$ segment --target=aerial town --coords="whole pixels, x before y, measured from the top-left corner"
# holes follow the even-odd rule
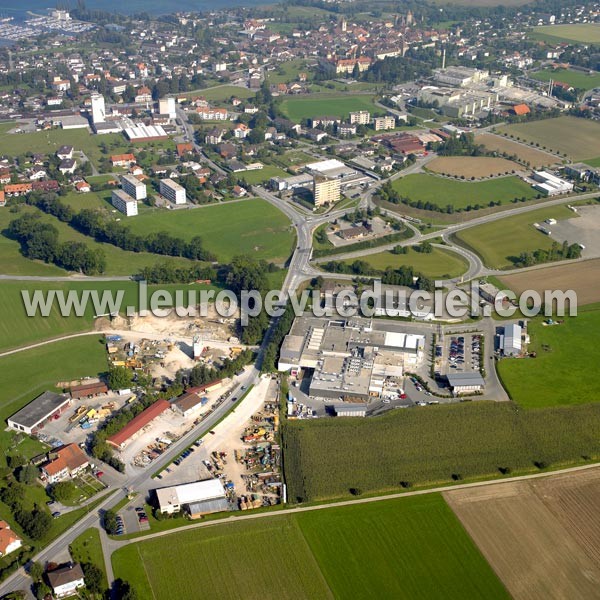
[[[0,600],[262,598],[597,599],[600,572],[600,397],[593,373],[600,357],[595,339],[600,315],[600,2],[542,0],[408,1],[298,0],[275,5],[195,7],[162,0],[122,7],[115,2],[77,1],[46,8],[8,3],[0,8],[0,348],[2,430],[0,438]]]

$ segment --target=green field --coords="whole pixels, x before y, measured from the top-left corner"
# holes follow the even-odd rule
[[[18,156],[27,152],[53,154],[61,145],[72,145],[77,150],[83,151],[96,167],[102,157],[101,145],[106,144],[110,154],[117,154],[125,152],[130,152],[133,148],[138,149],[155,147],[160,148],[169,146],[174,148],[174,143],[170,141],[155,141],[144,144],[131,144],[120,134],[108,134],[99,136],[93,135],[86,129],[65,130],[59,129],[29,133],[10,134],[0,128],[0,155]]]
[[[268,181],[273,177],[281,177],[283,178],[291,176],[289,173],[274,165],[264,165],[262,169],[252,170],[236,174],[249,185],[259,185]]]
[[[253,97],[255,93],[251,90],[236,86],[224,85],[197,91],[193,95],[200,95],[205,97],[208,101],[223,102],[234,96],[242,100]]]
[[[427,174],[412,174],[395,180],[392,185],[397,192],[413,201],[430,202],[442,208],[451,205],[456,209],[463,209],[469,205],[479,204],[483,208],[493,201],[506,203],[515,198],[525,197],[529,199],[534,198],[537,193],[528,185],[516,177],[511,176],[480,182],[459,181]]]
[[[84,532],[71,543],[69,547],[71,556],[74,562],[79,563],[88,563],[93,564],[99,568],[103,573],[103,587],[108,590],[108,583],[102,550],[99,530],[95,528],[90,528]]]
[[[391,411],[384,415],[365,419],[325,419],[284,422],[283,432],[284,465],[289,502],[314,501],[335,498],[352,498],[358,489],[362,494],[380,493],[409,487],[450,484],[454,481],[498,477],[503,473],[518,474],[537,472],[540,468],[566,465],[600,459],[600,403],[524,410],[510,402],[479,402],[473,402]],[[538,397],[543,394],[543,386],[532,391]]]
[[[307,61],[303,59],[297,59],[286,62],[279,63],[274,71],[267,71],[266,78],[270,84],[289,83],[298,80],[298,75],[301,71],[310,74],[306,67]]]
[[[593,167],[600,167],[600,156],[590,159],[588,159],[584,160],[585,163]]]
[[[349,113],[353,111],[368,110],[373,114],[385,113],[384,111],[375,106],[373,102],[374,96],[370,95],[349,95],[345,94],[339,95],[318,94],[310,96],[298,97],[283,100],[280,104],[281,112],[294,122],[299,122],[305,119],[321,116],[337,116],[343,118],[348,118]]]
[[[550,81],[551,79],[557,82],[561,82],[582,90],[588,90],[600,86],[600,73],[595,71],[592,75],[579,71],[568,69],[547,69],[530,74],[531,77],[540,81]]]
[[[141,269],[166,260],[181,265],[191,265],[192,261],[186,259],[161,256],[145,252],[137,253],[123,250],[111,244],[97,242],[93,239],[80,233],[69,225],[50,215],[46,214],[34,207],[22,206],[19,213],[13,213],[7,210],[0,211],[0,232],[4,230],[10,222],[25,212],[39,213],[41,220],[52,224],[59,231],[59,242],[71,241],[82,242],[94,249],[102,249],[106,257],[106,271],[102,275],[111,276],[120,276],[138,274]],[[12,275],[46,275],[67,274],[65,271],[54,266],[32,261],[22,256],[18,242],[10,239],[0,233],[0,273]],[[86,196],[74,195],[66,196],[66,202],[80,209],[86,208],[86,203],[91,206],[104,201],[97,197],[87,200]],[[127,224],[134,222],[129,220]],[[142,214],[138,218],[142,218]]]
[[[49,290],[61,291],[65,293],[72,289],[80,294],[86,290],[112,293],[115,298],[118,291],[123,291],[122,314],[127,306],[138,307],[138,284],[132,281],[68,282],[29,282],[3,281],[0,287],[0,308],[4,317],[0,321],[0,351],[5,350],[72,333],[91,330],[96,311],[91,301],[87,304],[84,316],[78,317],[74,315],[67,317],[61,316],[57,302],[52,303],[52,309],[48,317],[37,316],[33,318],[28,317],[24,308],[21,290],[27,290],[31,296],[36,289],[45,293]],[[184,292],[191,290],[199,291],[211,287],[206,285],[170,284],[149,286],[149,294],[159,289],[173,292],[178,289]],[[109,308],[99,308],[104,315]],[[187,305],[187,293],[183,299]],[[217,289],[214,285],[211,289]]]
[[[290,516],[275,516],[254,521],[219,525],[195,531],[177,533],[166,539],[135,543],[118,550],[113,556],[115,575],[131,582],[142,598],[190,600],[197,598],[197,590],[201,589],[205,597],[234,598],[348,598],[456,599],[471,598],[508,598],[506,591],[440,495],[428,495],[423,497],[384,501],[366,505],[334,508]],[[165,555],[164,544],[171,541],[173,550]],[[182,561],[189,567],[182,571]]]
[[[548,218],[562,219],[577,218],[573,212],[568,209],[563,205],[548,208],[544,208],[503,219],[500,224],[496,222],[492,222],[459,231],[455,235],[458,241],[472,249],[480,255],[485,265],[491,268],[504,269],[514,267],[514,258],[518,257],[522,252],[530,252],[540,249],[549,250],[554,240],[533,227],[533,223],[541,223]],[[505,235],[508,230],[511,235]]]
[[[572,160],[577,161],[592,157],[600,156],[600,123],[586,119],[569,116],[562,116],[557,118],[509,125],[499,128],[500,133],[507,133],[533,144],[537,144],[540,148],[568,155]]]
[[[240,203],[209,206],[190,210],[165,212],[160,210],[150,210],[127,222],[134,233],[148,233],[165,231],[188,240],[197,235],[201,236],[205,247],[216,254],[220,261],[226,262],[236,255],[245,254],[257,259],[264,259],[283,263],[288,257],[292,249],[293,237],[287,217],[276,208],[261,199],[251,199]]]
[[[358,260],[368,263],[376,272],[384,271],[389,267],[397,269],[401,266],[410,266],[417,272],[431,278],[447,278],[458,277],[468,269],[468,264],[458,253],[436,248],[430,253],[421,253],[410,249],[408,254],[394,254],[388,251],[364,256]],[[357,259],[349,259],[342,262],[349,265]]]
[[[535,39],[546,41],[553,43],[562,42],[600,43],[600,24],[586,23],[588,24],[574,24],[554,25],[533,27],[533,33],[529,36]]]
[[[600,350],[593,341],[600,326],[600,308],[597,304],[584,308],[580,308],[578,317],[565,318],[561,325],[544,326],[541,317],[529,321],[528,330],[531,340],[528,350],[537,352],[537,359],[502,359],[498,365],[499,373],[511,397],[522,406],[536,408],[546,406],[579,404],[598,401],[598,385],[593,375],[600,359]]]

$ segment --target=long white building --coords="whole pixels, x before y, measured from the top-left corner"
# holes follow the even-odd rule
[[[136,200],[142,200],[147,198],[147,190],[146,185],[137,178],[137,177],[128,174],[121,177],[121,182],[122,188],[128,195],[132,197]]]
[[[180,205],[186,203],[186,189],[176,182],[170,179],[162,179],[160,182],[160,194],[172,203]]]
[[[121,189],[112,190],[112,203],[115,208],[124,214],[129,217],[138,215],[138,208],[136,200]]]

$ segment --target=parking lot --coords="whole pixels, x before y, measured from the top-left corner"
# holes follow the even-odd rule
[[[117,518],[118,527],[117,531],[117,535],[122,535],[136,533],[150,530],[150,526],[148,517],[145,511],[143,499],[136,498],[119,511]]]
[[[453,371],[458,372],[470,372],[479,370],[482,335],[477,333],[466,334],[448,335],[442,340],[438,342],[435,348],[436,372],[442,376],[449,374]]]

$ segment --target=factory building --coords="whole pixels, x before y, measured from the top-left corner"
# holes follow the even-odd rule
[[[159,509],[162,514],[174,514],[184,510],[193,518],[198,518],[206,514],[228,510],[228,502],[223,485],[219,479],[209,479],[191,483],[168,487],[155,490]]]
[[[48,391],[37,397],[7,420],[8,428],[29,434],[34,434],[44,427],[44,424],[52,419],[56,416],[62,414],[71,404],[71,400],[67,395],[55,393]]]
[[[512,324],[504,327],[504,331],[502,335],[500,335],[499,346],[500,350],[503,352],[504,356],[517,356],[521,354],[522,350],[522,329],[520,325],[516,324]]]
[[[93,94],[91,97],[91,111],[92,121],[94,125],[104,123],[106,119],[105,101],[103,96],[99,94]]]
[[[450,387],[454,395],[467,394],[484,391],[485,383],[483,378],[479,372],[464,372],[460,373],[454,373],[446,375]]]
[[[536,183],[533,185],[534,189],[538,190],[546,196],[552,196],[569,193],[574,189],[573,183],[572,183],[545,171],[534,171],[532,178]]]

